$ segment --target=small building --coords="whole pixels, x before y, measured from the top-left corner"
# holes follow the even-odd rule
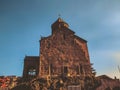
[[[96,77],[99,78],[101,82],[101,85],[100,86],[95,89],[97,90],[120,90],[120,83],[119,79],[116,78],[114,79],[111,78],[106,75],[103,75]]]

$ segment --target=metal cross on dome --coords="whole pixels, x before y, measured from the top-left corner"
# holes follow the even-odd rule
[[[61,17],[61,14],[58,14],[59,18]]]

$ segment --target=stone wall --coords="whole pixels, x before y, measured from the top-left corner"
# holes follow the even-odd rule
[[[67,72],[67,74],[74,76],[75,75],[91,75],[91,69],[89,57],[87,46],[87,42],[83,39],[80,38],[72,33],[68,28],[64,27],[65,28],[59,28],[53,31],[51,36],[42,38],[40,41],[40,49],[41,71],[41,76],[46,75],[46,76],[51,74],[54,75],[58,75]]]

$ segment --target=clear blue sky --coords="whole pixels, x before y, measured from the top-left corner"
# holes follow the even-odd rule
[[[76,35],[80,36],[88,41],[88,46],[91,62],[95,64],[92,66],[96,69],[97,73],[97,75],[105,74],[109,76],[114,77],[115,75],[120,78],[120,74],[118,70],[117,66],[120,65],[120,30],[120,0],[0,0],[0,75],[14,75],[21,76],[22,74],[23,66],[23,62],[25,55],[39,56],[39,44],[40,36],[47,36],[51,34],[51,24],[58,18],[58,14],[61,14],[61,16],[69,25],[72,30],[76,32]]]

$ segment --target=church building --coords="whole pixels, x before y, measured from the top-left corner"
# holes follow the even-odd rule
[[[50,36],[46,37],[42,37],[40,40],[40,55],[38,56],[25,56],[24,62],[23,77],[31,77],[29,76],[44,78],[51,77],[56,77],[62,75],[62,76],[75,77],[73,76],[82,77],[86,77],[86,76],[90,77],[94,75],[92,71],[89,55],[87,45],[87,41],[80,37],[74,34],[76,33],[70,29],[68,24],[60,18],[58,18],[51,26],[52,32]]]

